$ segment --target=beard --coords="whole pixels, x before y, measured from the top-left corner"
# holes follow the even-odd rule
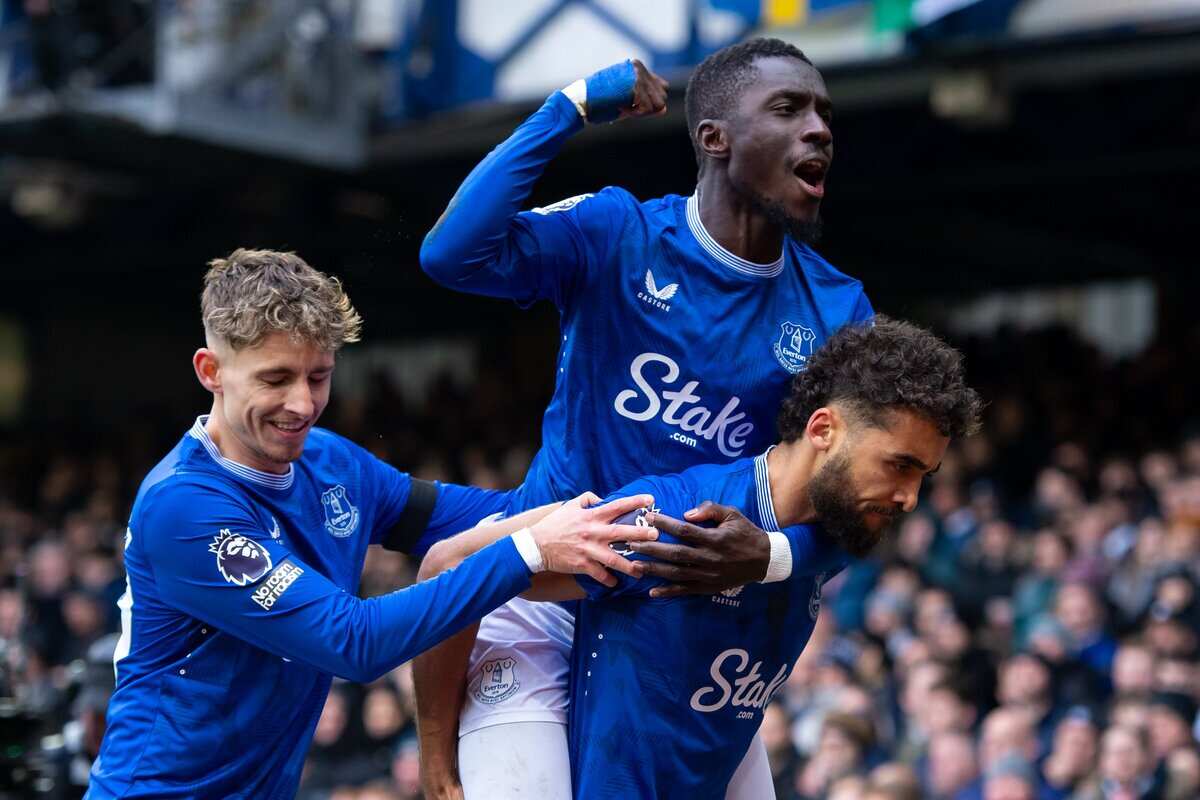
[[[789,215],[784,205],[778,201],[771,200],[757,193],[749,192],[747,194],[754,208],[759,211],[772,223],[779,226],[793,239],[804,244],[813,245],[820,241],[823,230],[823,221],[819,213],[810,220],[803,219]]]
[[[809,499],[824,531],[844,551],[857,558],[865,556],[879,544],[886,528],[875,531],[868,526],[864,512],[859,510],[850,469],[850,458],[844,451],[829,460],[810,481],[808,488]],[[885,514],[893,513],[892,509],[871,507],[867,510]]]

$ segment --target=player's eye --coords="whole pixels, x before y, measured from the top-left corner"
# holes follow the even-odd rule
[[[795,112],[795,106],[790,103],[784,103],[775,106],[772,110],[778,113],[790,114]]]

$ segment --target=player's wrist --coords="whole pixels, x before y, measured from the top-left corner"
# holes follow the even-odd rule
[[[539,546],[536,541],[530,528],[526,527],[519,530],[512,534],[511,538],[519,553],[532,574],[537,574],[546,570],[545,560]]]
[[[598,71],[584,79],[577,80],[560,91],[573,103],[582,118],[589,123],[611,122],[617,119],[622,109],[629,107],[633,100],[637,76],[632,60],[627,60]]]
[[[572,103],[575,107],[580,117],[586,122],[588,118],[587,111],[587,91],[585,79],[579,79],[560,90]]]
[[[793,568],[791,545],[787,538],[783,533],[777,531],[767,532],[770,550],[766,572],[760,583],[771,583],[785,580],[790,577]]]

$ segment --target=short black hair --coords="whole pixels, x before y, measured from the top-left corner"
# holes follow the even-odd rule
[[[757,79],[758,73],[754,63],[757,58],[792,57],[812,66],[811,60],[797,47],[779,39],[759,37],[725,47],[708,56],[693,71],[686,86],[685,101],[686,119],[698,164],[703,166],[703,157],[696,134],[696,127],[703,119],[727,119],[743,91]]]
[[[808,359],[807,368],[793,379],[789,396],[784,400],[777,424],[783,441],[793,441],[801,437],[813,412],[839,400],[876,427],[886,427],[888,411],[910,410],[929,420],[942,435],[957,438],[977,432],[983,404],[978,394],[966,384],[962,354],[930,332],[910,323],[879,315],[871,322],[847,325],[834,334]]]

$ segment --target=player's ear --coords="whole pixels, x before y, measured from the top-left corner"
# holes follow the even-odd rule
[[[199,381],[209,392],[218,393],[222,390],[220,372],[220,362],[218,354],[213,350],[206,347],[201,347],[193,354],[193,367]]]
[[[835,410],[826,405],[814,411],[810,417],[806,426],[805,435],[816,450],[826,452],[833,446],[836,429],[843,422]]]
[[[729,139],[725,123],[721,120],[705,119],[698,124],[696,132],[696,138],[701,151],[706,157],[718,160],[726,160],[729,156]]]

